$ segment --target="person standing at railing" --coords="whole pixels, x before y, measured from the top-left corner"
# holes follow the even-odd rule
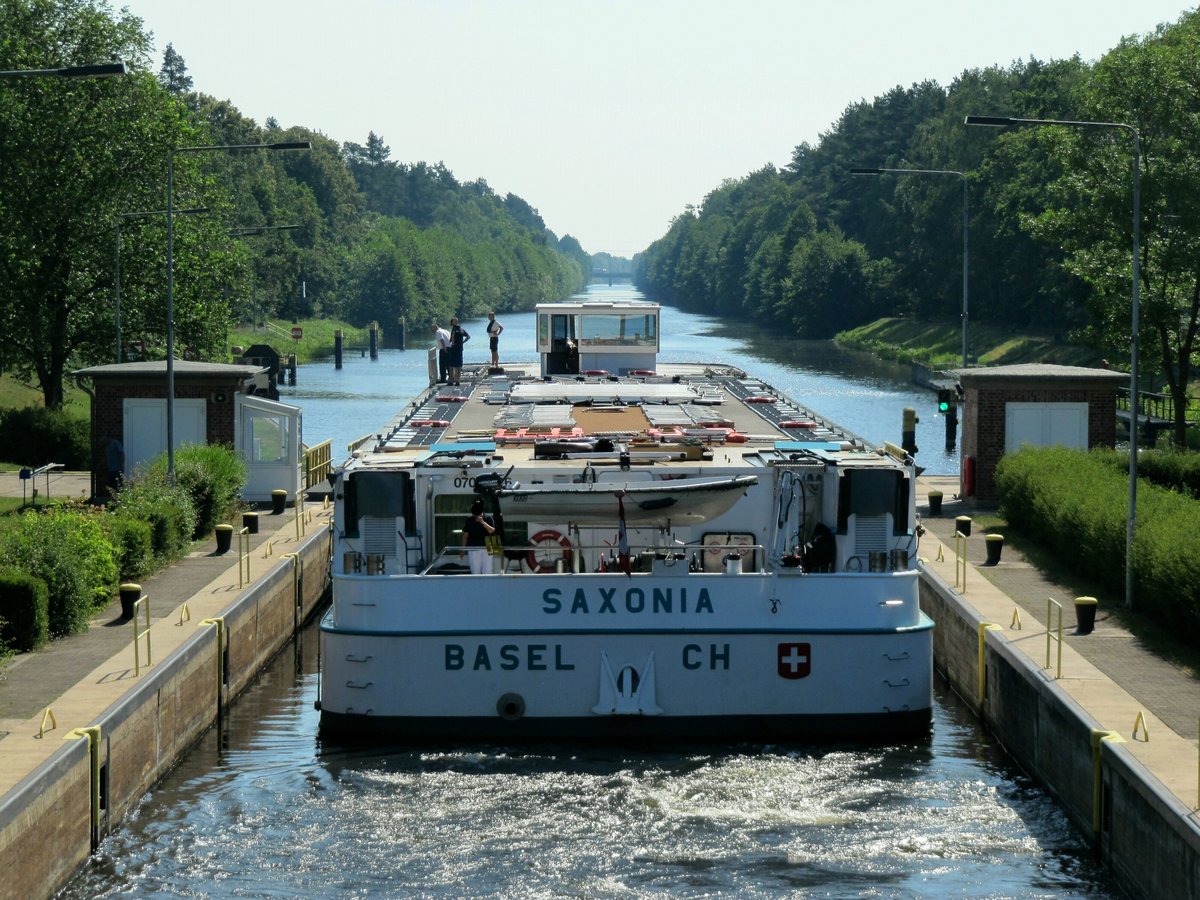
[[[496,531],[492,517],[484,514],[484,507],[482,501],[475,501],[472,505],[470,514],[464,522],[462,530],[463,538],[463,545],[466,549],[472,574],[488,574],[490,569],[490,559],[486,544],[487,538]]]

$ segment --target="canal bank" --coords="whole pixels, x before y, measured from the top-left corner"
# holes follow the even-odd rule
[[[146,582],[143,593],[149,600],[149,628],[139,608],[138,625],[122,619],[116,600],[93,621],[91,630],[44,654],[31,654],[15,661],[0,684],[0,860],[0,897],[47,897],[67,882],[105,836],[203,735],[322,602],[328,578],[328,509],[312,503],[277,515],[260,514],[260,532],[241,536],[230,553],[219,555],[206,545]],[[74,670],[92,667],[79,677]]]
[[[273,650],[289,638],[296,615],[297,578],[302,576],[302,614],[320,601],[312,592],[323,582],[327,548],[321,509],[310,507],[315,516],[303,540],[296,540],[292,520],[263,516],[264,533],[254,537],[252,589],[240,588],[232,560],[219,560],[207,548],[144,586],[164,604],[154,615],[154,666],[134,677],[131,641],[116,656],[105,655],[65,694],[30,660],[14,667],[0,689],[0,711],[20,687],[37,715],[0,719],[0,791],[0,861],[7,873],[0,896],[49,896],[86,861],[94,838],[113,829],[215,720],[215,709],[249,684]],[[1109,641],[1108,661],[1127,657],[1125,673],[1115,682],[1074,648],[1083,638],[1065,638],[1061,673],[1043,668],[1046,631],[1034,614],[1053,586],[1009,549],[987,578],[982,534],[967,541],[966,591],[957,586],[952,532],[957,506],[949,500],[941,517],[925,518],[923,602],[936,621],[936,664],[1018,763],[1058,801],[1082,833],[1094,838],[1117,883],[1135,896],[1194,897],[1197,885],[1196,742],[1169,727],[1181,717],[1173,698],[1197,696],[1196,682],[1180,671],[1161,672],[1158,661],[1131,641],[1115,643],[1111,624],[1102,619],[1091,638]],[[82,724],[99,727],[100,819],[92,830],[89,740],[62,736]],[[217,687],[217,629],[199,622],[224,614],[229,643],[227,682]],[[933,487],[954,494],[947,479],[922,479],[921,503]],[[45,707],[53,709],[59,724],[37,737]],[[105,641],[115,629],[100,624],[80,641]],[[305,561],[302,574],[280,554],[300,551]],[[202,580],[202,566],[221,567],[214,577]],[[1145,724],[1136,738],[1131,732],[1140,711]],[[1068,601],[1065,628],[1072,631],[1075,621]],[[1162,689],[1155,697],[1144,696],[1148,682]],[[178,624],[186,601],[192,621]],[[1096,772],[1100,773],[1100,805],[1095,804]],[[992,583],[1004,574],[1004,590]],[[29,747],[41,756],[16,752]]]
[[[1073,599],[1009,547],[1001,550],[1001,561],[989,567],[986,534],[955,540],[961,504],[943,501],[941,515],[923,518],[921,604],[935,622],[935,664],[956,692],[975,708],[982,722],[1022,768],[1057,800],[1083,834],[1089,837],[1121,887],[1134,896],[1191,898],[1200,895],[1200,757],[1195,733],[1200,715],[1200,686],[1194,677],[1151,654],[1113,622],[1103,619],[1090,635],[1077,628]],[[928,514],[928,493],[934,489],[950,499],[957,490],[957,478],[922,478],[918,500]],[[1062,604],[1060,614],[1047,598]]]

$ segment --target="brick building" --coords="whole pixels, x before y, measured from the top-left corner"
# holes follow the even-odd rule
[[[135,467],[165,450],[166,361],[152,361],[103,365],[79,370],[73,374],[79,384],[92,398],[91,432],[92,496],[101,497],[107,494],[109,449],[114,439],[119,440],[123,451],[123,476],[128,477]],[[238,432],[236,397],[264,391],[267,385],[262,366],[222,364],[177,360],[174,366],[175,397],[173,427],[176,444],[203,442],[237,446]]]
[[[995,468],[1003,454],[1026,444],[1041,446],[1061,445],[1083,449],[1116,444],[1116,390],[1130,380],[1127,374],[1108,370],[1046,364],[1028,364],[955,370],[952,374],[957,378],[963,395],[960,485],[961,496],[981,505],[993,505],[999,502],[995,482]]]

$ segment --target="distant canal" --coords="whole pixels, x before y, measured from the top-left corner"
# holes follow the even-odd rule
[[[629,750],[572,745],[532,748],[496,746],[349,749],[317,740],[316,632],[310,627],[235,705],[223,735],[211,733],[104,844],[62,897],[147,896],[250,897],[636,897],[650,895],[693,897],[1116,897],[1087,847],[1052,801],[1031,785],[944,685],[936,690],[933,732],[929,739],[886,747],[821,747],[792,744]],[[709,319],[667,311],[663,331],[668,356],[739,364],[871,441],[898,440],[902,407],[914,406],[922,416],[919,459],[931,472],[957,472],[930,394],[907,386],[907,371],[838,352],[830,344],[771,339]],[[352,439],[378,429],[424,383],[426,335],[413,333],[409,352],[385,351],[376,363],[349,355],[341,373],[329,362],[303,367],[287,398],[304,406],[307,441],[331,437],[338,451]],[[505,317],[501,360],[531,357],[532,315]],[[480,323],[469,323],[468,362],[483,359],[487,344]],[[750,342],[768,347],[762,359],[750,355]]]
[[[937,412],[935,394],[910,383],[910,366],[879,360],[870,354],[843,350],[830,341],[799,340],[743,322],[711,318],[666,308],[661,319],[661,358],[670,361],[720,362],[736,365],[765,380],[803,404],[875,444],[888,440],[900,444],[903,408],[914,407],[920,420],[917,433],[918,461],[929,474],[958,474],[958,450],[946,451],[944,420]],[[381,429],[427,382],[427,352],[432,343],[428,323],[408,323],[407,351],[384,349],[375,362],[357,351],[345,352],[342,370],[335,369],[331,359],[299,367],[296,386],[281,386],[281,400],[304,407],[304,438],[309,445],[332,438],[335,461],[344,458],[348,442]],[[535,360],[534,313],[498,315],[505,328],[500,343],[501,363]],[[463,323],[472,336],[463,355],[468,365],[489,360],[484,320]],[[591,285],[587,296],[598,299],[625,299],[641,295],[628,285]]]

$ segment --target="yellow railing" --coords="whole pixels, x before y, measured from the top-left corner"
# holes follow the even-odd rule
[[[980,707],[982,707],[986,696],[986,633],[991,630],[1002,630],[1000,625],[985,622],[981,622],[978,627],[978,647],[977,674],[978,678],[977,695]]]
[[[216,690],[218,719],[219,721],[223,711],[225,673],[225,650],[227,638],[225,628],[225,617],[214,617],[205,619],[200,622],[200,626],[213,626],[216,630]]]
[[[63,740],[74,740],[86,738],[88,742],[90,777],[90,833],[91,847],[94,851],[98,845],[101,811],[101,727],[96,725],[75,729],[63,736]]]
[[[328,440],[306,449],[304,453],[305,487],[310,488],[326,479],[332,470],[332,440]]]
[[[967,573],[968,565],[966,556],[967,544],[967,537],[957,530],[955,536],[955,588],[960,590],[963,595],[967,592]]]
[[[1124,739],[1119,733],[1098,729],[1093,729],[1090,736],[1093,759],[1093,809],[1092,826],[1095,833],[1099,834],[1103,824],[1103,812],[1102,769],[1101,760],[1102,746],[1103,742],[1118,743],[1123,743]]]
[[[244,526],[238,533],[239,541],[239,589],[247,583],[251,581],[250,560],[250,545],[249,528]]]
[[[1052,598],[1047,597],[1047,605],[1046,660],[1044,668],[1050,669],[1051,647],[1052,640],[1057,643],[1057,664],[1055,678],[1061,678],[1062,652],[1063,609],[1061,605]],[[1056,612],[1057,614],[1057,628],[1054,624]]]
[[[144,636],[146,643],[146,667],[152,666],[150,624],[150,603],[148,595],[143,595],[134,603],[132,620],[134,640],[135,676],[139,675],[141,666],[140,653],[141,640]],[[145,611],[145,628],[139,631],[138,624],[139,611]]]

